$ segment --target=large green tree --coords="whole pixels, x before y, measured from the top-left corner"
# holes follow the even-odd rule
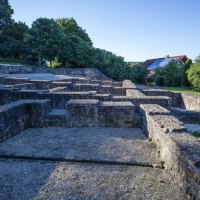
[[[90,45],[92,46],[92,42],[85,30],[80,27],[74,18],[63,18],[61,19],[57,19],[57,22],[62,29],[64,33],[66,36],[71,35],[75,35],[79,37]]]
[[[96,50],[95,48],[94,65],[108,76],[112,78],[120,81],[126,79],[130,79],[135,82],[138,83],[145,83],[147,74],[147,70],[146,67],[139,66],[135,68],[132,68],[125,62],[123,57],[119,56],[116,55],[111,52],[101,49],[97,48]]]
[[[77,23],[73,18],[64,18],[62,19],[58,19],[57,22],[60,27],[62,31],[64,36],[60,39],[62,49],[60,47],[59,52],[56,60],[64,66],[75,66],[82,67],[91,66],[93,63],[93,59],[94,51],[92,46],[92,42],[88,35]]]
[[[12,18],[11,17],[14,12],[9,3],[8,0],[0,0],[0,31],[7,25],[13,22]]]
[[[196,88],[194,89],[200,90],[200,56],[198,56],[195,61],[195,62],[190,68],[187,72],[188,74],[188,79],[191,84]]]
[[[87,67],[92,65],[93,63],[93,56],[94,54],[93,47],[76,35],[72,34],[70,34],[61,38],[61,47],[59,50],[59,52],[57,58],[58,62],[63,64],[63,66],[70,66]]]
[[[62,48],[60,44],[63,37],[63,34],[61,29],[54,19],[40,18],[33,22],[30,33],[29,41],[31,42],[31,45],[35,52],[37,52],[40,58],[50,62],[50,66],[51,64],[51,62],[55,59],[58,54],[60,48]]]
[[[17,22],[14,22],[10,24],[6,26],[5,26],[2,32],[1,42],[0,51],[1,56],[4,57],[23,58],[27,52],[28,51],[28,47],[25,42],[24,39],[29,30],[28,26],[21,22],[15,23]]]
[[[192,61],[193,60],[189,59],[185,62],[184,68],[183,66],[183,71],[181,83],[181,86],[190,86],[190,84],[187,76],[187,72],[191,66],[192,65]]]

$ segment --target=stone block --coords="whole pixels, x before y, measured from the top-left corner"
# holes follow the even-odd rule
[[[66,108],[68,111],[71,119],[69,123],[71,123],[70,127],[71,126],[84,127],[88,127],[97,126],[98,124],[98,107],[99,101],[97,100],[81,99],[83,100],[71,100],[66,104]]]
[[[170,115],[171,112],[165,108],[160,106],[156,104],[142,104],[141,103],[140,108],[145,111],[146,114],[151,115]]]
[[[130,80],[124,80],[123,83],[123,87],[127,89],[136,89],[136,85]]]
[[[15,135],[20,133],[23,130],[32,127],[42,127],[44,124],[45,115],[48,113],[51,108],[50,101],[48,100],[19,100],[21,101],[17,101],[0,106],[0,120],[1,124],[0,129],[0,140],[1,142]]]
[[[113,102],[109,101],[107,102],[103,102],[100,104],[99,113],[99,118],[100,124],[103,124],[104,126],[115,127],[133,127],[134,121],[133,123],[134,115],[134,105],[130,102]]]

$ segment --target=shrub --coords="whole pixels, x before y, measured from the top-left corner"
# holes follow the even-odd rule
[[[175,86],[176,87],[177,86],[181,86],[182,74],[182,70],[177,70],[172,76],[171,86]]]
[[[192,64],[192,60],[190,59],[188,59],[185,64],[183,70],[182,78],[181,82],[181,86],[190,86],[190,84],[187,76],[187,72],[190,68]]]
[[[130,78],[133,82],[141,84],[145,84],[146,83],[147,75],[148,72],[146,67],[144,66],[139,66],[132,68],[131,66],[130,69],[129,80]]]
[[[163,86],[164,84],[164,78],[160,75],[156,75],[155,80],[155,84],[159,86]]]
[[[196,90],[200,90],[200,55],[195,61],[195,62],[190,68],[187,72],[188,76],[188,78],[189,82],[193,85]]]
[[[183,65],[178,62],[174,60],[171,60],[166,66],[162,68],[159,68],[158,67],[156,75],[157,74],[163,77],[164,82],[164,86],[179,86],[181,85],[181,81],[182,75]]]
[[[148,77],[146,78],[146,82],[148,85],[152,85],[154,81],[154,78],[152,77]]]

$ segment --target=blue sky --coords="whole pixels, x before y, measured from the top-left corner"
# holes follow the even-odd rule
[[[40,17],[55,18],[70,17],[74,17],[80,26],[84,28],[89,35],[93,42],[95,47],[105,49],[124,57],[126,61],[142,61],[151,58],[162,57],[168,55],[180,55],[184,54],[193,59],[200,54],[200,14],[199,10],[200,6],[200,0],[9,0],[10,3],[15,12],[13,18],[17,21],[21,21],[26,22],[30,27],[34,20]]]

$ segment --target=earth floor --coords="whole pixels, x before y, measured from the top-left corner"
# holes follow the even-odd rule
[[[146,199],[159,200],[174,199],[172,200],[185,199],[178,186],[173,183],[167,170],[160,168],[160,163],[155,146],[148,141],[141,129],[127,128],[73,128],[69,129],[53,127],[52,128],[30,129],[25,130],[18,135],[0,144],[0,199],[22,200],[31,199],[37,200],[42,199],[139,199]],[[158,168],[153,167],[158,165]]]

